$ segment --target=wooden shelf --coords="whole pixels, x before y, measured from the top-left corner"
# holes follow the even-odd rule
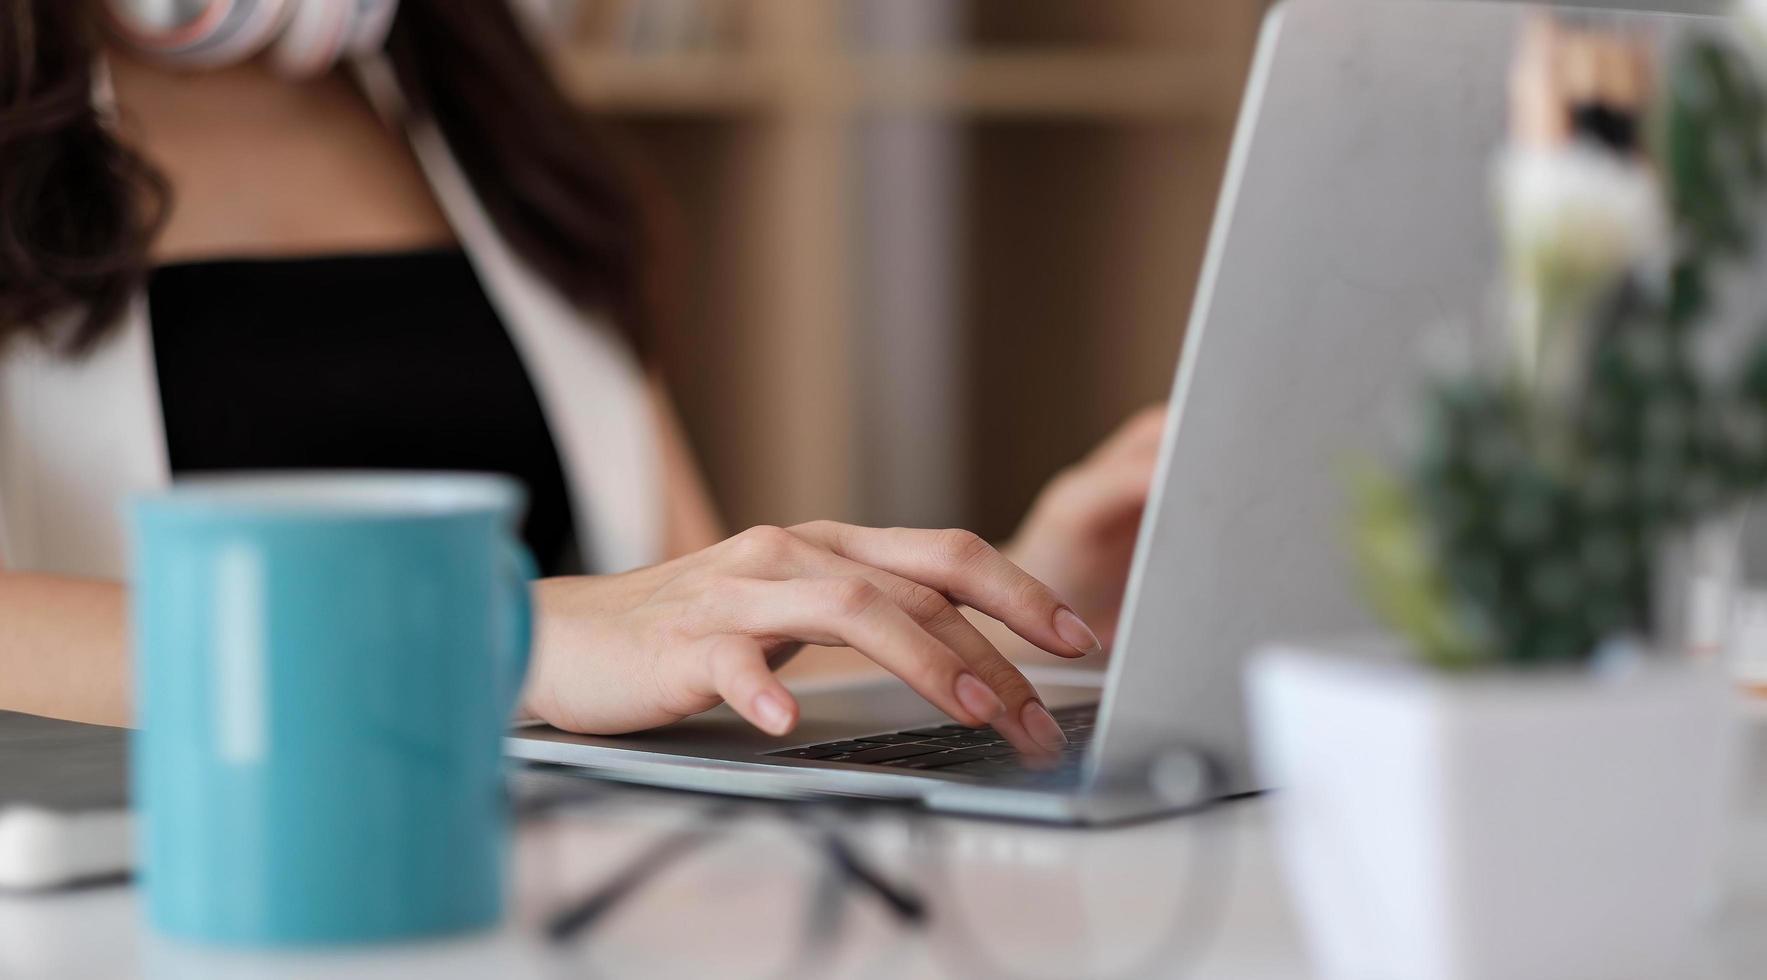
[[[960,115],[1007,115],[1152,120],[1218,117],[1233,100],[1240,58],[1217,55],[1123,54],[1085,52],[985,53],[948,57],[861,56],[808,62],[789,72],[758,57],[739,55],[683,55],[637,56],[592,52],[564,52],[555,66],[569,93],[582,105],[602,111],[642,114],[742,114],[783,109],[806,101],[834,111],[919,111]],[[799,73],[812,75],[812,84],[795,84]]]
[[[554,69],[568,94],[581,105],[598,110],[674,114],[749,112],[776,104],[783,89],[781,76],[758,59],[737,55],[678,55],[636,56],[566,49],[554,56]]]
[[[989,53],[947,58],[900,59],[880,57],[854,62],[853,71],[858,103],[866,108],[935,111],[959,114],[1172,119],[1219,116],[1238,84],[1235,69],[1220,56],[1176,57],[1170,54],[1126,54],[1083,52]]]
[[[959,524],[992,536],[1009,533],[1039,485],[1109,431],[1126,412],[1166,392],[1264,0],[726,0],[733,27],[721,48],[691,37],[653,51],[622,49],[622,13],[651,0],[604,0],[603,17],[550,56],[563,86],[640,160],[673,228],[680,344],[664,366],[722,511],[733,527],[826,518],[882,524]]]

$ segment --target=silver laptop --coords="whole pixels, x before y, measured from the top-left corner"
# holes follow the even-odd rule
[[[934,809],[1065,822],[1105,822],[1191,806],[1208,796],[1257,790],[1249,765],[1240,677],[1242,657],[1266,641],[1367,630],[1370,624],[1345,563],[1343,462],[1388,446],[1428,333],[1486,328],[1497,271],[1490,166],[1506,126],[1506,79],[1513,42],[1529,8],[1512,3],[1403,0],[1290,0],[1267,18],[1246,92],[1177,377],[1150,508],[1142,525],[1119,636],[1107,673],[1029,673],[1072,741],[1068,760],[1054,773],[1027,773],[989,734],[955,727],[898,682],[854,683],[803,691],[801,726],[785,739],[766,738],[725,708],[642,735],[606,738],[530,728],[509,737],[511,755],[653,784],[745,795],[842,795],[915,799]],[[1609,14],[1675,30],[1674,14]]]

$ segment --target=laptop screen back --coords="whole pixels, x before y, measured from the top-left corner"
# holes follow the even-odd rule
[[[1153,757],[1174,745],[1201,749],[1223,766],[1231,792],[1252,789],[1240,681],[1244,657],[1266,642],[1340,637],[1374,628],[1356,589],[1348,552],[1347,465],[1391,449],[1430,337],[1495,329],[1498,278],[1491,166],[1506,129],[1507,78],[1513,43],[1530,8],[1513,3],[1400,0],[1292,0],[1271,16],[1260,40],[1183,354],[1152,500],[1143,526],[1089,775],[1107,784],[1144,778]],[[1607,15],[1673,29],[1677,16],[1632,13]]]

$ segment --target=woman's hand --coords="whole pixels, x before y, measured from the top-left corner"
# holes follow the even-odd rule
[[[566,730],[607,735],[659,726],[727,702],[740,715],[769,734],[784,735],[797,724],[798,704],[771,671],[804,644],[854,647],[892,672],[960,724],[993,726],[1021,751],[1035,755],[1057,751],[1066,739],[1027,680],[953,605],[961,602],[986,612],[1038,647],[1063,657],[1077,657],[1098,647],[1092,632],[1056,594],[969,532],[863,528],[821,521],[788,529],[761,526],[675,561],[617,576],[557,578],[536,582],[537,624],[533,662],[523,698],[525,712]]]
[[[1001,549],[1010,559],[1062,595],[1085,621],[1094,626],[1105,645],[1113,643],[1140,520],[1156,462],[1165,413],[1163,404],[1137,413],[1083,460],[1058,474],[1042,491],[1012,540]]]

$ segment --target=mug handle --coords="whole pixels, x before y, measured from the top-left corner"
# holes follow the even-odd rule
[[[530,660],[533,630],[532,602],[529,589],[531,582],[539,577],[536,563],[527,548],[515,538],[502,538],[503,566],[500,571],[508,609],[506,647],[500,654],[504,660],[502,701],[505,715],[511,715],[516,708]]]

